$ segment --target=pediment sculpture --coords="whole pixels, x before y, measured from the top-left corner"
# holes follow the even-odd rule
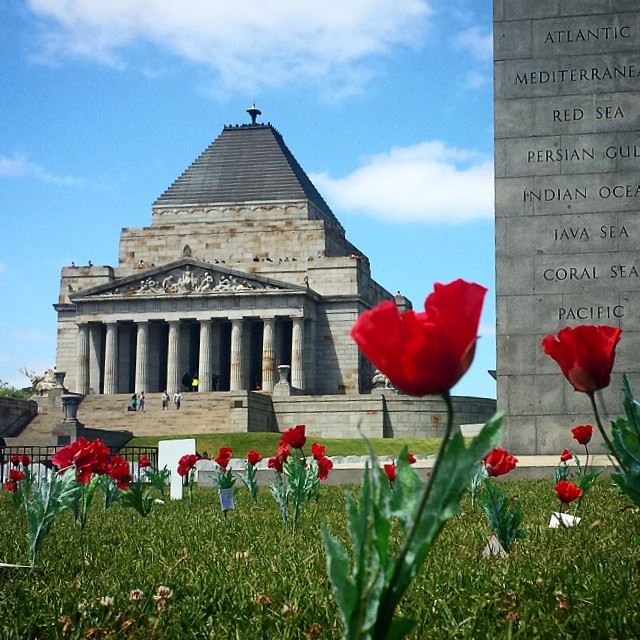
[[[277,290],[276,286],[253,279],[202,268],[192,268],[188,265],[182,268],[148,277],[136,282],[114,290],[114,293],[128,295],[190,294],[195,293],[200,294],[242,291]]]

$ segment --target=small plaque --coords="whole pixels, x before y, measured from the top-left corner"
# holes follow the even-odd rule
[[[185,455],[196,453],[196,440],[192,438],[191,439],[169,440],[163,440],[158,443],[158,467],[161,471],[165,466],[171,471],[170,496],[172,500],[181,500],[183,496],[183,478],[177,473],[177,469],[180,458]]]
[[[581,518],[565,513],[553,512],[550,519],[549,528],[570,527],[576,526],[581,520]]]
[[[488,543],[485,547],[482,552],[482,556],[486,559],[495,556],[503,557],[507,557],[507,553],[502,546],[495,535],[489,539]]]

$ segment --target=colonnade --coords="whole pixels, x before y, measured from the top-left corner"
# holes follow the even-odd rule
[[[291,364],[291,386],[300,389],[305,389],[304,357],[304,317],[287,318],[249,318],[152,321],[89,323],[78,323],[76,389],[77,393],[86,394],[92,389],[95,393],[113,394],[132,391],[167,391],[170,395],[182,389],[185,362],[197,362],[197,370],[190,372],[198,377],[198,391],[218,390],[217,381],[223,378],[231,391],[255,388],[271,393],[276,383],[276,364]],[[255,380],[248,381],[249,357],[255,364]],[[285,330],[290,338],[280,340],[278,353],[276,347],[278,326],[282,335]],[[260,327],[255,323],[261,323],[261,334],[256,339],[256,332]],[[221,330],[225,328],[226,341],[221,339]],[[126,375],[127,381],[121,379],[125,370],[132,373]],[[188,324],[187,338],[182,332]],[[183,353],[186,347],[193,355]],[[261,354],[255,351],[260,347]]]

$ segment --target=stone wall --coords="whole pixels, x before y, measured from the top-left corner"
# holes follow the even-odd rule
[[[640,264],[637,251],[640,234],[640,141],[637,134],[640,121],[640,6],[636,0],[541,0],[494,0],[497,329],[497,375],[499,408],[506,412],[506,445],[516,453],[558,453],[567,442],[568,429],[576,424],[594,421],[586,395],[574,392],[552,360],[541,352],[540,341],[545,334],[580,324],[604,324],[623,327],[612,384],[600,397],[606,415],[620,412],[620,376],[625,371],[640,389],[640,362],[637,357],[640,340]]]
[[[397,394],[392,392],[355,395],[273,397],[273,406],[277,429],[282,431],[301,423],[307,425],[307,434],[329,438],[359,438],[361,430],[366,437],[376,437],[417,438],[442,436],[446,422],[446,407],[439,397],[416,398]],[[496,402],[491,399],[467,397],[453,397],[456,424],[471,424],[484,423],[495,414]]]
[[[22,430],[38,413],[38,406],[36,402],[32,400],[23,400],[5,397],[0,397],[0,437],[16,437]]]

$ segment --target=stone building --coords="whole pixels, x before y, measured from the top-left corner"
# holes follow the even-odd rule
[[[252,124],[225,126],[219,136],[152,205],[151,226],[121,230],[118,266],[64,266],[56,310],[58,314],[57,372],[65,371],[65,387],[84,396],[77,416],[90,427],[130,431],[137,435],[186,434],[238,431],[282,430],[305,422],[311,434],[328,437],[416,437],[438,435],[447,409],[440,398],[419,399],[399,394],[382,381],[348,335],[359,313],[392,296],[372,278],[368,258],[347,240],[342,226],[272,125],[256,123],[257,109],[251,108]],[[453,398],[459,423],[482,423],[495,411],[495,399]],[[199,394],[190,394],[182,411],[161,411],[159,392],[186,391],[196,377]],[[18,442],[45,442],[52,431],[40,415]],[[125,412],[129,394],[145,390],[148,411],[132,415]],[[394,300],[403,309],[411,303],[399,294]]]
[[[66,371],[65,386],[79,393],[112,394],[146,390],[176,392],[197,376],[200,391],[273,390],[279,365],[289,365],[292,390],[309,394],[359,393],[368,389],[373,372],[347,334],[359,312],[393,296],[371,278],[368,259],[345,238],[345,231],[272,125],[255,123],[225,127],[219,136],[153,204],[151,226],[121,230],[118,266],[73,266],[63,268],[59,299],[55,307],[58,314],[57,369]]]

